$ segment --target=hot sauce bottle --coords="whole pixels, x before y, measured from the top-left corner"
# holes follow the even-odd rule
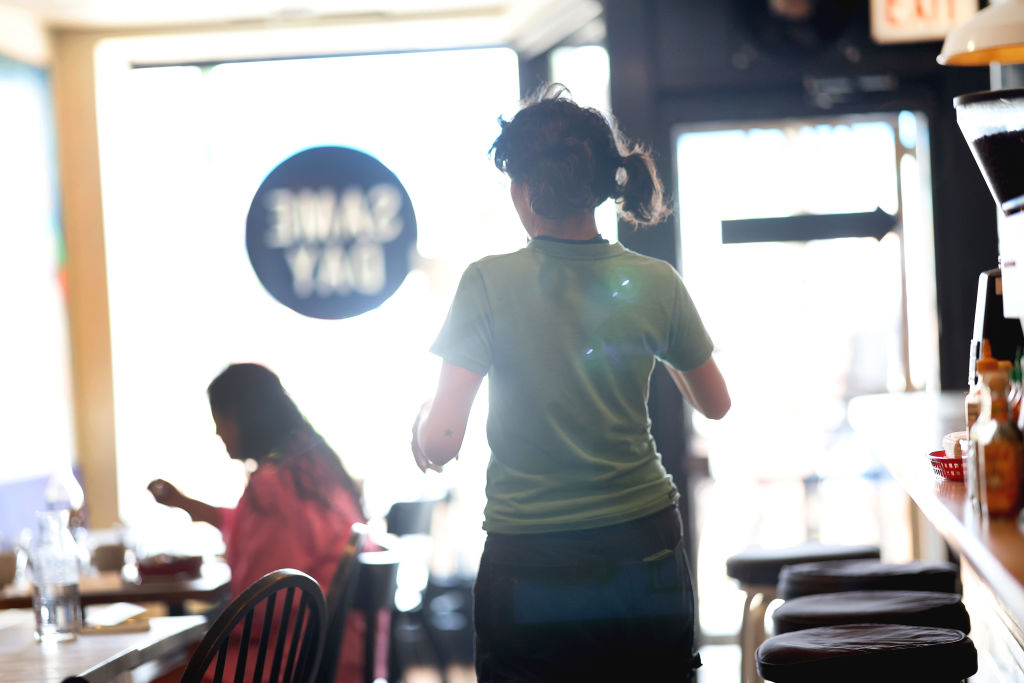
[[[978,418],[980,410],[981,393],[983,388],[983,374],[998,369],[998,360],[993,357],[989,340],[985,338],[982,342],[981,356],[976,360],[976,383],[971,387],[965,397],[965,430],[970,433],[972,426]]]
[[[980,481],[984,489],[983,498],[984,512],[993,517],[1014,516],[1022,509],[1022,481],[1024,477],[1024,445],[1015,425],[1010,421],[1007,402],[1009,379],[1005,372],[996,370],[982,374],[982,417],[976,423]]]

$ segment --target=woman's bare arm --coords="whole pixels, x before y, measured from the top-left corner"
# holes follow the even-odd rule
[[[220,520],[220,511],[215,507],[184,495],[178,489],[168,482],[162,479],[155,479],[147,487],[158,503],[185,510],[195,522],[206,522],[217,527]]]
[[[422,405],[413,427],[412,449],[417,465],[422,470],[438,468],[457,456],[462,444],[472,404],[484,376],[463,368],[444,362],[442,368],[435,397]]]
[[[699,412],[711,419],[722,419],[731,407],[731,399],[724,378],[712,357],[696,368],[685,372],[681,372],[670,365],[665,364],[673,380],[687,401]]]

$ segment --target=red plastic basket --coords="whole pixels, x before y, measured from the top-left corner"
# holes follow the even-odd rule
[[[955,481],[964,481],[963,458],[958,458],[948,457],[944,451],[933,451],[929,456],[933,470],[938,477],[948,480]]]

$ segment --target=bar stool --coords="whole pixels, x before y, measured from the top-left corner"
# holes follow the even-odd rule
[[[776,635],[817,627],[864,623],[878,623],[936,627],[954,629],[966,633],[970,633],[970,618],[959,594],[945,592],[880,590],[882,591],[850,591],[809,595],[788,600],[773,612],[773,622]]]
[[[862,590],[909,590],[960,593],[961,587],[959,567],[951,562],[914,561],[905,563],[886,563],[876,560],[831,560],[788,565],[783,567],[779,574],[777,588],[778,597],[787,600],[807,595]]]
[[[741,652],[741,683],[759,683],[755,663],[755,650],[765,639],[765,615],[769,604],[777,595],[776,588],[782,568],[788,565],[833,560],[860,559],[880,559],[880,547],[871,545],[850,546],[807,543],[801,545],[775,549],[749,548],[729,558],[726,564],[727,575],[739,582],[740,588],[746,595],[739,637]]]
[[[777,635],[766,640],[757,650],[757,671],[765,680],[775,683],[863,683],[904,683],[911,681],[926,683],[959,683],[978,671],[977,650],[969,637],[959,630],[931,627],[885,624],[850,624],[813,628]]]

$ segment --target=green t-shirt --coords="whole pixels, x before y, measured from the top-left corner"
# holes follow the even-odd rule
[[[679,496],[654,447],[647,408],[650,375],[657,357],[684,371],[698,367],[710,357],[713,345],[678,274],[668,263],[632,252],[618,244],[537,239],[518,252],[485,258],[470,265],[463,275],[445,323],[431,350],[449,363],[489,377],[488,441],[492,452],[487,470],[484,530],[497,533],[534,533],[601,527],[643,517],[670,505]]]

